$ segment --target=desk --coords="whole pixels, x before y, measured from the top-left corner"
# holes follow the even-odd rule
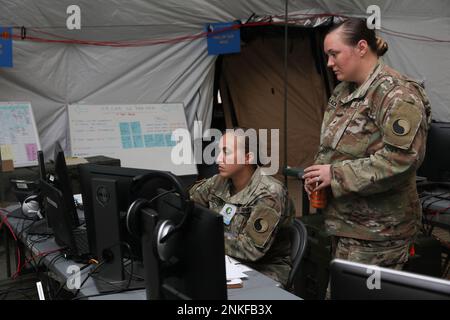
[[[228,300],[301,300],[300,298],[278,287],[278,283],[272,279],[256,271],[252,270],[247,273],[248,278],[244,280],[244,284],[242,288],[232,289],[228,289]],[[88,297],[88,299],[117,300],[146,300],[146,294],[144,289],[123,292],[106,295],[94,296],[99,294],[96,283],[92,277],[89,277],[79,291],[79,297]],[[70,275],[67,271],[70,266],[76,265],[80,267],[83,266],[74,262],[74,261],[61,258],[52,262],[60,254],[57,252],[44,256],[43,262],[55,275],[61,283],[65,283]],[[53,238],[50,238],[38,243],[34,242],[38,236],[27,236],[26,231],[20,235],[20,239],[29,250],[35,255],[56,250],[60,248],[55,242]],[[21,229],[32,223],[31,222],[9,216],[8,221],[16,233],[20,233]],[[81,284],[84,280],[93,266],[90,266],[81,271]],[[12,211],[18,207],[18,205],[6,207],[6,211]]]

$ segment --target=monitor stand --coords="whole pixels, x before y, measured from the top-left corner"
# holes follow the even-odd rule
[[[101,268],[97,275],[94,275],[94,277],[97,289],[100,293],[104,293],[114,291],[119,291],[131,289],[145,289],[144,271],[144,267],[142,262],[133,262],[133,270],[131,275],[131,269],[129,264],[124,268],[125,272],[123,280],[113,280],[109,278],[102,276]]]

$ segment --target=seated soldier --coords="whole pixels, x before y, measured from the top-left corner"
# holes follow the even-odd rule
[[[258,148],[256,144],[256,152],[250,152],[249,137],[243,134],[243,129],[236,130],[224,134],[219,143],[220,152],[217,159],[219,174],[196,183],[190,190],[190,195],[192,200],[219,213],[224,216],[225,240],[225,253],[243,263],[285,285],[291,269],[290,251],[291,247],[289,229],[293,222],[295,211],[292,201],[288,197],[285,187],[275,178],[262,174],[256,160]],[[243,161],[237,161],[242,157]],[[288,208],[285,203],[289,203]]]

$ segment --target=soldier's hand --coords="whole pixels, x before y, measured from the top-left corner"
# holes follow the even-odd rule
[[[315,184],[313,184],[310,178],[306,178],[308,179],[305,179],[304,186],[306,193],[307,191],[308,197],[310,197],[310,196],[313,191],[315,187]]]
[[[308,167],[303,171],[306,173],[302,176],[305,180],[305,187],[306,191],[310,190],[314,191],[322,189],[327,187],[331,185],[331,165],[327,164],[328,165],[315,165]]]

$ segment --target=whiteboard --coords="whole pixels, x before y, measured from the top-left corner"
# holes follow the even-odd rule
[[[178,144],[171,139],[173,131],[180,128],[187,130],[187,126],[183,103],[172,104],[149,104],[127,105],[86,105],[76,104],[68,106],[69,121],[72,156],[81,157],[101,155],[121,159],[121,166],[126,167],[169,171],[177,175],[184,175],[197,174],[196,164],[192,162],[185,164],[175,164],[171,158],[172,149]],[[192,146],[189,142],[190,153],[192,153]]]
[[[37,151],[41,149],[39,138],[37,131],[35,120],[30,102],[0,102],[0,145],[6,145],[12,154],[13,158],[14,167],[20,167],[33,166],[38,164],[37,159]]]

